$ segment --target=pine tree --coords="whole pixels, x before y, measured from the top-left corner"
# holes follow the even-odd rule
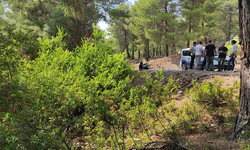
[[[220,3],[215,0],[204,0],[202,1],[201,2],[201,31],[204,42],[204,44],[208,44],[208,37],[210,37],[213,30],[215,30],[216,24],[215,19],[218,15],[218,12],[216,11]]]
[[[139,49],[144,49],[144,53],[143,55],[146,60],[150,59],[149,58],[149,40],[146,36],[146,30],[145,26],[147,21],[148,21],[146,15],[145,17],[146,13],[144,13],[149,11],[143,8],[148,5],[149,5],[149,1],[145,0],[140,0],[130,9],[131,11],[131,18],[133,23],[129,25],[130,30],[138,37],[139,45]]]
[[[187,47],[190,47],[190,41],[192,40],[196,40],[200,39],[197,36],[197,31],[198,33],[200,29],[199,28],[201,18],[201,14],[200,3],[202,1],[198,0],[180,0],[181,12],[181,14],[184,20],[182,20],[182,27],[183,25],[185,29],[186,27],[187,32],[184,34],[183,35],[183,40],[184,38],[187,42]]]
[[[249,48],[250,44],[249,42],[250,30],[250,22],[248,21],[250,18],[250,1],[248,0],[239,0],[238,5],[239,3],[239,43],[241,46],[240,54],[240,59],[242,63],[241,72],[241,77],[240,75],[241,80],[240,95],[240,110],[237,116],[234,129],[234,139],[239,139],[244,132],[249,132],[249,128],[250,128],[249,124],[250,118],[249,119],[250,106],[249,108],[250,86],[249,77],[250,73],[249,68],[250,63],[249,57],[250,59],[250,52]],[[247,133],[245,137],[249,137]]]
[[[126,22],[127,22],[126,28],[128,29],[129,33],[128,39],[130,44],[131,54],[131,59],[134,59],[135,57],[135,52],[139,49],[137,48],[138,42],[138,37],[131,31],[129,27],[131,23],[132,25],[133,23],[133,19],[132,21],[131,14],[129,18],[126,18]]]
[[[98,17],[99,18],[106,20],[106,18],[107,12],[108,12],[116,8],[119,4],[122,4],[126,1],[124,0],[80,0],[82,1],[76,0],[58,0],[57,4],[58,3],[63,6],[66,13],[67,14],[76,17],[80,19],[84,16],[88,15],[89,12],[94,12]]]
[[[134,26],[131,26],[132,30],[139,38],[141,42],[144,46],[148,56],[149,56],[149,45],[152,45],[152,51],[153,49],[152,56],[159,49],[154,47],[160,47],[158,46],[164,47],[165,56],[169,56],[169,51],[170,43],[174,48],[177,41],[177,38],[174,37],[175,31],[175,27],[177,23],[176,16],[173,11],[175,6],[173,2],[169,0],[140,0],[139,2],[135,4],[135,6],[131,8],[132,16],[132,18],[135,24]]]
[[[127,58],[131,58],[129,51],[129,35],[130,35],[128,27],[129,24],[127,20],[130,16],[129,9],[129,5],[124,4],[118,6],[117,9],[114,10],[109,13],[110,15],[111,20],[110,21],[110,27],[108,30],[113,37],[115,41],[114,42],[115,45],[118,45],[118,51],[124,52],[126,49],[127,57]]]
[[[216,17],[216,25],[218,26],[217,30],[218,29],[217,33],[220,33],[222,40],[226,40],[228,41],[234,36],[238,34],[238,6],[237,4],[238,0],[221,0],[220,2],[221,4],[219,8],[218,10],[217,8],[218,14]]]
[[[113,0],[109,1],[103,0],[84,0],[80,1],[76,0],[38,0],[34,1],[12,0],[2,0],[1,4],[8,8],[7,12],[2,9],[3,12],[9,22],[16,24],[19,29],[24,30],[28,29],[33,30],[32,34],[36,40],[38,37],[55,36],[58,30],[56,29],[59,27],[63,27],[67,35],[65,38],[66,43],[69,50],[73,50],[77,45],[82,45],[82,38],[89,38],[93,32],[92,23],[98,24],[96,23],[101,20],[106,20],[107,12],[110,10],[115,8],[117,4],[120,4],[124,0]]]

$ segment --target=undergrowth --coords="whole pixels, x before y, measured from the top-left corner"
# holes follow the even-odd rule
[[[240,84],[234,81],[233,86],[234,87],[229,87],[223,88],[222,86],[223,80],[218,80],[220,79],[216,78],[211,82],[204,82],[200,84],[194,80],[192,81],[193,86],[192,88],[188,90],[185,94],[190,100],[198,104],[208,111],[210,114],[223,116],[225,113],[229,112],[228,116],[232,115],[238,111],[238,104],[239,92]]]
[[[2,149],[76,149],[80,147],[87,149],[128,149],[133,147],[142,148],[148,143],[156,141],[163,141],[170,140],[177,144],[180,136],[196,133],[203,133],[210,123],[203,120],[204,116],[214,115],[226,117],[234,113],[237,109],[236,94],[238,90],[238,86],[231,88],[221,88],[221,82],[216,79],[211,83],[205,82],[200,85],[194,81],[193,84],[195,86],[185,93],[192,101],[184,101],[180,107],[176,107],[176,102],[171,95],[178,90],[177,81],[170,77],[167,83],[163,85],[164,76],[162,70],[156,73],[156,80],[154,80],[145,72],[141,74],[133,72],[131,66],[127,65],[127,60],[125,54],[113,54],[111,46],[103,41],[105,36],[103,32],[99,32],[98,28],[94,27],[93,35],[91,39],[83,40],[82,45],[71,52],[66,49],[63,41],[64,33],[60,28],[57,37],[40,39],[40,49],[38,59],[31,61],[21,59],[19,53],[11,53],[19,59],[5,59],[3,64],[13,65],[10,67],[6,66],[1,68],[1,75],[2,81],[0,88],[2,92],[0,96],[1,102],[5,104],[0,106],[0,144]],[[132,80],[146,80],[143,85],[132,86]],[[225,112],[229,112],[226,116]]]

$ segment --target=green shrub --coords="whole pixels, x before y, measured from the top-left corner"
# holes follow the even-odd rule
[[[23,62],[24,57],[22,56],[32,55],[36,56],[35,55],[37,51],[33,49],[38,46],[38,42],[34,40],[32,40],[30,36],[20,31],[16,31],[16,29],[14,25],[9,25],[9,26],[2,29],[1,28],[0,39],[0,94],[0,112],[3,111],[10,111],[15,112],[18,108],[22,107],[24,101],[20,101],[25,95],[25,93],[20,86],[18,76],[20,72],[19,67]]]
[[[172,109],[172,103],[170,103],[172,93],[178,89],[178,86],[176,86],[177,81],[170,77],[167,84],[163,86],[162,82],[164,78],[162,70],[156,73],[156,78],[158,79],[154,80],[145,72],[139,77],[139,80],[146,80],[145,84],[139,86],[131,87],[130,94],[128,102],[124,100],[120,107],[118,115],[120,115],[122,119],[120,123],[120,128],[117,124],[119,130],[124,128],[124,132],[117,132],[120,133],[121,141],[123,136],[127,139],[123,139],[122,143],[125,143],[125,147],[129,148],[132,145],[136,145],[139,147],[143,147],[147,143],[153,140],[152,137],[154,135],[161,132],[167,126],[164,122],[167,114],[163,113],[167,110]],[[169,109],[164,106],[169,103]]]
[[[64,33],[60,28],[56,37],[40,39],[40,47],[39,56],[34,60],[30,61],[19,59],[17,63],[15,80],[9,78],[14,86],[13,91],[8,93],[12,100],[7,99],[3,101],[12,106],[6,110],[1,107],[0,144],[3,149],[69,149],[81,146],[85,148],[108,149],[127,149],[132,147],[132,145],[141,146],[152,139],[151,136],[161,131],[164,126],[164,119],[159,114],[159,110],[172,109],[169,103],[169,108],[165,108],[164,104],[168,104],[171,99],[171,94],[178,89],[175,82],[171,76],[167,85],[162,84],[164,77],[162,71],[156,74],[157,80],[152,80],[152,78],[145,73],[140,76],[140,80],[146,80],[145,86],[132,86],[132,82],[133,76],[132,67],[127,65],[126,54],[113,54],[111,46],[103,42],[104,32],[99,32],[98,28],[94,27],[93,38],[83,40],[81,45],[71,52],[65,49],[66,44],[63,41]],[[140,137],[140,141],[134,140]]]
[[[236,101],[238,99],[238,95],[237,94],[239,90],[240,85],[235,82],[234,84],[238,86],[234,87],[230,87],[224,88],[222,86],[223,81],[220,80],[216,78],[211,82],[204,82],[200,84],[198,82],[194,81],[193,82],[193,87],[189,90],[187,90],[186,95],[187,96],[193,101],[201,105],[210,112],[216,112],[216,111],[220,112],[221,115],[225,109],[229,110],[231,114],[237,111],[237,107],[238,105]]]
[[[30,99],[27,93],[29,91],[26,86],[21,84],[19,79],[20,71],[19,66],[23,65],[24,59],[23,55],[28,53],[33,50],[33,48],[37,46],[37,42],[31,39],[28,34],[25,34],[20,31],[16,31],[14,26],[12,25],[2,29],[0,35],[0,141],[1,149],[23,149],[24,147],[19,141],[21,137],[25,141],[27,141],[27,135],[23,137],[22,130],[18,129],[25,129],[22,124],[19,123],[19,119],[23,119],[20,117],[24,116],[21,111],[22,110],[27,108],[30,101]]]
[[[58,148],[65,148],[64,140],[68,142],[79,134],[87,134],[87,127],[94,131],[99,123],[103,121],[110,126],[115,119],[111,109],[110,108],[113,104],[118,105],[122,101],[124,94],[128,92],[128,84],[130,81],[130,75],[133,69],[127,65],[127,61],[124,54],[113,54],[109,45],[103,42],[104,35],[98,28],[94,28],[93,39],[84,40],[81,47],[72,52],[65,50],[65,42],[63,42],[64,33],[60,28],[57,37],[52,37],[52,39],[40,39],[40,49],[39,56],[36,60],[30,61],[23,60],[16,63],[18,70],[18,74],[15,81],[17,86],[11,91],[9,91],[9,96],[11,96],[11,100],[15,98],[17,101],[11,101],[7,96],[6,101],[0,100],[8,105],[12,103],[14,111],[1,107],[2,120],[5,120],[1,129],[2,130],[8,129],[3,136],[5,140],[0,142],[6,143],[0,145],[8,145],[12,142],[17,143],[13,147],[20,145],[21,149],[31,149],[39,144],[42,149],[57,147]],[[15,141],[8,142],[7,133],[9,133],[14,137]],[[108,100],[113,101],[110,104]],[[14,59],[9,57],[6,59]]]

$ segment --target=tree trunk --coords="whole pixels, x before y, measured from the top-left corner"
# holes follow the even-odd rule
[[[130,59],[131,57],[129,53],[129,49],[128,46],[129,46],[127,38],[127,31],[125,28],[124,33],[124,44],[127,54],[127,58]]]
[[[153,48],[153,55],[152,55],[154,58],[155,54],[155,48]]]
[[[129,53],[128,44],[126,49],[127,53],[127,58],[130,59],[131,57]]]
[[[248,0],[240,0],[238,1],[239,9],[239,44],[241,45],[240,52],[240,58],[242,62],[241,65],[241,72],[240,77],[241,81],[239,82],[241,83],[240,90],[240,110],[237,116],[234,129],[233,136],[234,139],[239,139],[237,138],[241,137],[242,131],[249,130],[250,128],[250,120],[249,116],[250,110],[250,38],[249,40],[250,34],[250,21],[249,23],[250,17],[250,1]]]
[[[134,59],[134,43],[132,46],[132,59]]]
[[[173,27],[173,34],[174,36],[172,38],[173,42],[172,47],[171,54],[174,54],[175,50],[176,51],[175,38],[175,29]],[[191,30],[190,31],[191,33]],[[189,46],[188,45],[188,47],[189,47]]]
[[[158,45],[156,48],[155,55],[158,56]]]
[[[172,53],[173,55],[176,51],[176,45],[174,43],[172,46]]]
[[[147,55],[146,60],[148,61],[150,56],[149,53],[149,39],[147,39]]]
[[[191,34],[191,20],[189,20],[189,34]],[[188,38],[187,45],[188,49],[190,46],[190,40]]]
[[[194,17],[190,18],[188,28],[189,34],[191,34],[192,27],[192,23],[190,22],[194,19],[192,18]],[[188,49],[190,46],[190,39],[188,39],[187,44]],[[195,2],[196,1],[192,0],[192,6],[196,6]],[[191,8],[191,11],[193,11],[193,8]]]
[[[202,22],[203,35],[204,45],[208,44],[207,39],[205,33],[205,29],[204,22]]]
[[[165,29],[166,27],[165,32],[165,38],[167,38],[167,34],[168,30],[167,28],[168,26],[168,22],[166,19],[165,24]],[[166,57],[170,56],[169,55],[168,50],[168,44],[164,45],[166,46]],[[165,5],[165,13],[168,13],[167,6],[168,8],[168,2],[166,2]]]
[[[147,58],[147,48],[145,44],[144,48],[144,52],[143,56],[146,60]]]
[[[159,49],[160,53],[160,57],[161,55],[161,45]]]
[[[229,19],[229,36],[228,34],[229,37],[228,42],[230,40],[231,36],[231,29],[232,17],[232,13],[231,15],[232,11],[232,8],[230,6],[229,11],[230,12]]]
[[[141,49],[137,47],[138,51],[138,58],[141,58],[140,50]]]
[[[166,44],[166,57],[170,56],[169,55],[169,51],[168,44]]]
[[[206,35],[203,35],[204,43],[204,45],[207,45],[208,44],[207,40]]]

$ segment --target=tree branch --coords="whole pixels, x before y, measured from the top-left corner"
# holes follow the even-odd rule
[[[10,25],[10,24],[0,17],[0,21],[1,20],[5,23],[9,25]]]

